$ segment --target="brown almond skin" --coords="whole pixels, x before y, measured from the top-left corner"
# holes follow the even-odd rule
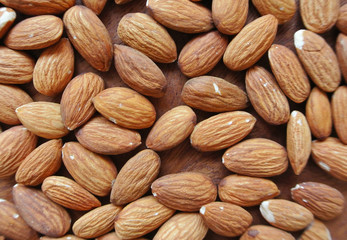
[[[60,237],[64,235],[70,228],[71,219],[69,215],[66,210],[62,207],[56,204],[50,200],[45,196],[43,192],[37,189],[29,188],[21,184],[18,184],[13,187],[13,197],[15,205],[18,211],[21,216],[28,224],[32,228],[42,234],[52,237]]]
[[[86,240],[75,236],[71,234],[66,234],[68,235],[65,235],[61,237],[57,238],[53,238],[46,236],[44,236],[40,237],[40,240]]]
[[[270,0],[266,1],[258,0],[252,0],[253,4],[261,15],[271,14],[275,16],[278,20],[279,24],[283,24],[289,21],[294,15],[297,9],[296,8],[296,4],[295,0]]]
[[[16,181],[13,176],[9,176],[11,177],[1,178],[0,179],[0,199],[3,199],[8,201],[13,202],[12,192],[12,188],[16,183]]]
[[[192,39],[184,46],[179,55],[178,64],[180,69],[183,74],[189,77],[195,77],[203,75],[211,71],[215,67],[222,57],[225,51],[228,44],[228,38],[217,31],[213,31],[200,35]]]
[[[46,177],[52,175],[60,169],[61,163],[61,157],[62,139],[55,139],[46,142],[42,144],[31,152],[22,162],[19,167],[17,171],[15,176],[16,182],[21,183],[25,185],[29,185],[34,186],[41,184]]]
[[[347,34],[347,4],[345,4],[340,7],[339,12],[338,18],[336,23],[336,27],[344,34]]]
[[[1,7],[0,10],[0,25],[1,23],[0,30],[0,39],[5,35],[12,25],[16,19],[17,16],[15,11],[13,9],[5,7]],[[6,18],[3,18],[2,15],[3,17],[6,13]]]
[[[247,207],[259,205],[262,201],[273,198],[279,195],[280,191],[274,182],[267,179],[237,175],[231,175],[226,177],[221,180],[218,186],[218,194],[220,199],[224,202],[228,202],[240,206]]]
[[[331,101],[332,113],[334,125],[335,129],[340,140],[341,141],[345,144],[347,144],[347,86],[341,86],[336,89],[336,90],[332,96]]]
[[[102,11],[103,10],[105,5],[107,1],[108,0],[82,0],[83,4],[87,7],[91,9],[96,15],[99,15]]]
[[[310,224],[308,228],[307,227],[298,239],[299,240],[328,240],[332,239],[330,233],[329,229],[325,226],[325,224],[317,219],[313,219],[315,220]]]
[[[344,34],[340,33],[337,38],[335,48],[337,57],[341,72],[346,83],[347,83],[347,52],[346,48],[347,44],[347,36]],[[345,5],[347,6],[347,4]],[[347,11],[347,7],[346,8]]]
[[[291,234],[277,228],[265,225],[254,225],[249,228],[246,231],[241,237],[240,240],[268,240],[272,239],[291,240],[295,240],[295,239]]]

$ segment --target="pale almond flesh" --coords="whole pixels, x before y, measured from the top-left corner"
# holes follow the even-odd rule
[[[0,8],[0,39],[5,35],[11,26],[14,22],[16,18],[16,13],[13,9],[5,7],[1,7],[3,8]]]

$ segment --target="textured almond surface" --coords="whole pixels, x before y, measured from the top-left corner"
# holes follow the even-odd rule
[[[347,4],[345,4],[340,7],[339,12],[338,18],[336,24],[336,26],[342,33],[347,34]]]
[[[347,83],[347,36],[344,34],[340,33],[337,38],[335,47],[336,51],[337,57],[339,64],[341,72],[346,83]],[[346,5],[347,7],[347,4]]]
[[[8,201],[13,202],[12,189],[12,188],[16,183],[16,182],[13,176],[9,176],[11,177],[1,178],[0,181],[0,199],[3,199]]]
[[[44,236],[40,237],[40,240],[84,240],[84,239],[77,237],[76,236],[71,234],[66,234],[68,235],[65,235],[61,237],[57,238],[53,238],[46,236]]]
[[[103,10],[105,5],[107,1],[108,0],[82,0],[83,4],[92,10],[95,14],[99,15],[102,11]]]
[[[295,239],[291,234],[277,228],[265,225],[254,225],[247,229],[247,231],[241,236],[240,240],[268,240],[272,239],[291,240],[295,240]]]
[[[334,125],[334,127],[340,140],[341,141],[345,144],[347,144],[347,86],[340,86],[334,93],[332,96],[331,101],[332,113]]]
[[[326,227],[324,223],[316,219],[305,229],[305,230],[298,239],[299,240],[332,240],[329,229]]]
[[[16,13],[13,9],[5,7],[1,7],[3,8],[0,8],[0,38],[2,38],[7,32],[15,20],[16,18]]]
[[[278,20],[279,24],[282,24],[289,21],[294,15],[297,9],[296,8],[296,4],[295,0],[269,0],[265,1],[259,0],[252,0],[253,5],[254,5],[261,15],[271,14],[275,16]]]

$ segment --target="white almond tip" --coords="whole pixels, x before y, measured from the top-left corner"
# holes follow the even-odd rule
[[[318,163],[321,168],[328,172],[330,171],[330,168],[326,163],[320,162]]]
[[[275,218],[273,214],[269,208],[269,201],[263,201],[260,206],[260,211],[263,217],[270,223],[274,223],[276,222]]]
[[[305,43],[304,41],[304,37],[303,34],[305,30],[301,29],[302,30],[298,30],[294,35],[294,44],[296,48],[301,50],[303,47]]]
[[[203,216],[204,215],[206,210],[205,206],[204,206],[200,208],[200,212]]]

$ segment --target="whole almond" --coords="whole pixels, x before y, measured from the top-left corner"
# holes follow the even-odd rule
[[[3,199],[8,201],[13,202],[12,189],[12,188],[16,183],[16,182],[13,176],[9,176],[11,177],[1,178],[0,179],[0,199]]]
[[[270,180],[261,178],[252,177],[237,175],[231,175],[226,177],[221,180],[218,186],[218,193],[219,197],[223,202],[227,202],[241,206],[247,207],[259,205],[262,201],[273,198],[279,195],[280,191],[274,182]]]
[[[264,1],[260,0],[252,0],[253,4],[261,15],[271,14],[275,16],[278,20],[279,24],[283,24],[289,21],[294,15],[296,11],[296,4],[295,0],[268,0]]]
[[[347,86],[341,86],[336,89],[336,90],[332,96],[331,101],[332,113],[334,125],[334,127],[341,142],[342,142],[347,145]]]
[[[326,92],[332,92],[339,86],[341,79],[341,75],[336,55],[332,48],[328,44],[322,37],[315,33],[308,30],[298,30],[294,35],[294,44],[300,60],[304,67],[307,73],[315,84],[321,89]]]
[[[281,145],[274,141],[268,139],[262,138],[252,138],[244,141],[228,149],[224,154],[222,160],[223,164],[231,171],[239,174],[251,176],[256,177],[269,177],[279,175],[286,171],[288,166],[287,153],[285,148]]]
[[[314,220],[304,231],[298,239],[299,240],[328,240],[332,239],[330,233],[329,229],[326,227],[324,223],[316,219],[314,219]]]
[[[129,13],[124,15],[118,24],[117,33],[120,39],[127,45],[140,51],[156,62],[165,63],[169,63],[174,62],[177,58],[177,54],[176,45],[174,41],[169,34],[165,28],[158,23],[151,17],[143,13]]]
[[[108,0],[82,0],[83,4],[87,7],[91,9],[96,15],[99,15],[102,11],[103,10],[105,5],[107,1]]]
[[[0,39],[5,35],[15,20],[16,18],[16,13],[13,9],[5,7],[1,7],[3,8],[0,8]]]
[[[222,57],[225,51],[228,44],[228,38],[217,31],[212,31],[207,33],[200,35],[192,39],[184,46],[179,55],[178,61],[179,67],[182,73],[189,77],[194,77],[203,75],[209,72],[215,67]]]
[[[347,34],[347,4],[343,4],[339,9],[339,13],[338,18],[336,23],[336,27],[344,34]]]
[[[295,240],[295,239],[291,234],[277,228],[265,225],[254,225],[247,229],[247,231],[241,236],[240,240],[268,240],[272,239],[291,240]]]
[[[70,8],[64,15],[63,19],[66,31],[69,39],[75,48],[88,63],[94,68],[100,71],[105,72],[109,70],[111,63],[113,55],[113,47],[110,35],[102,21],[98,17],[93,11],[86,7],[81,5],[77,5]]]
[[[246,74],[246,90],[251,103],[254,108],[259,115],[267,122],[271,124],[278,125],[286,123],[289,119],[290,113],[290,109],[288,101],[286,97],[280,89],[271,73],[264,68],[259,66],[256,66],[249,69]]]
[[[40,240],[86,240],[81,238],[74,236],[76,235],[68,234],[66,235],[65,235],[61,237],[57,238],[53,238],[46,236],[44,236],[40,237]]]
[[[271,46],[275,38],[277,31],[278,20],[272,15],[270,14],[261,17],[246,25],[233,39],[229,44],[224,54],[223,60],[225,65],[230,69],[234,71],[239,71],[244,70],[250,67],[256,63],[265,53]]]
[[[346,83],[347,83],[347,36],[344,34],[340,33],[337,38],[335,47],[338,61],[340,68],[341,72]],[[347,4],[346,5],[347,7]]]

